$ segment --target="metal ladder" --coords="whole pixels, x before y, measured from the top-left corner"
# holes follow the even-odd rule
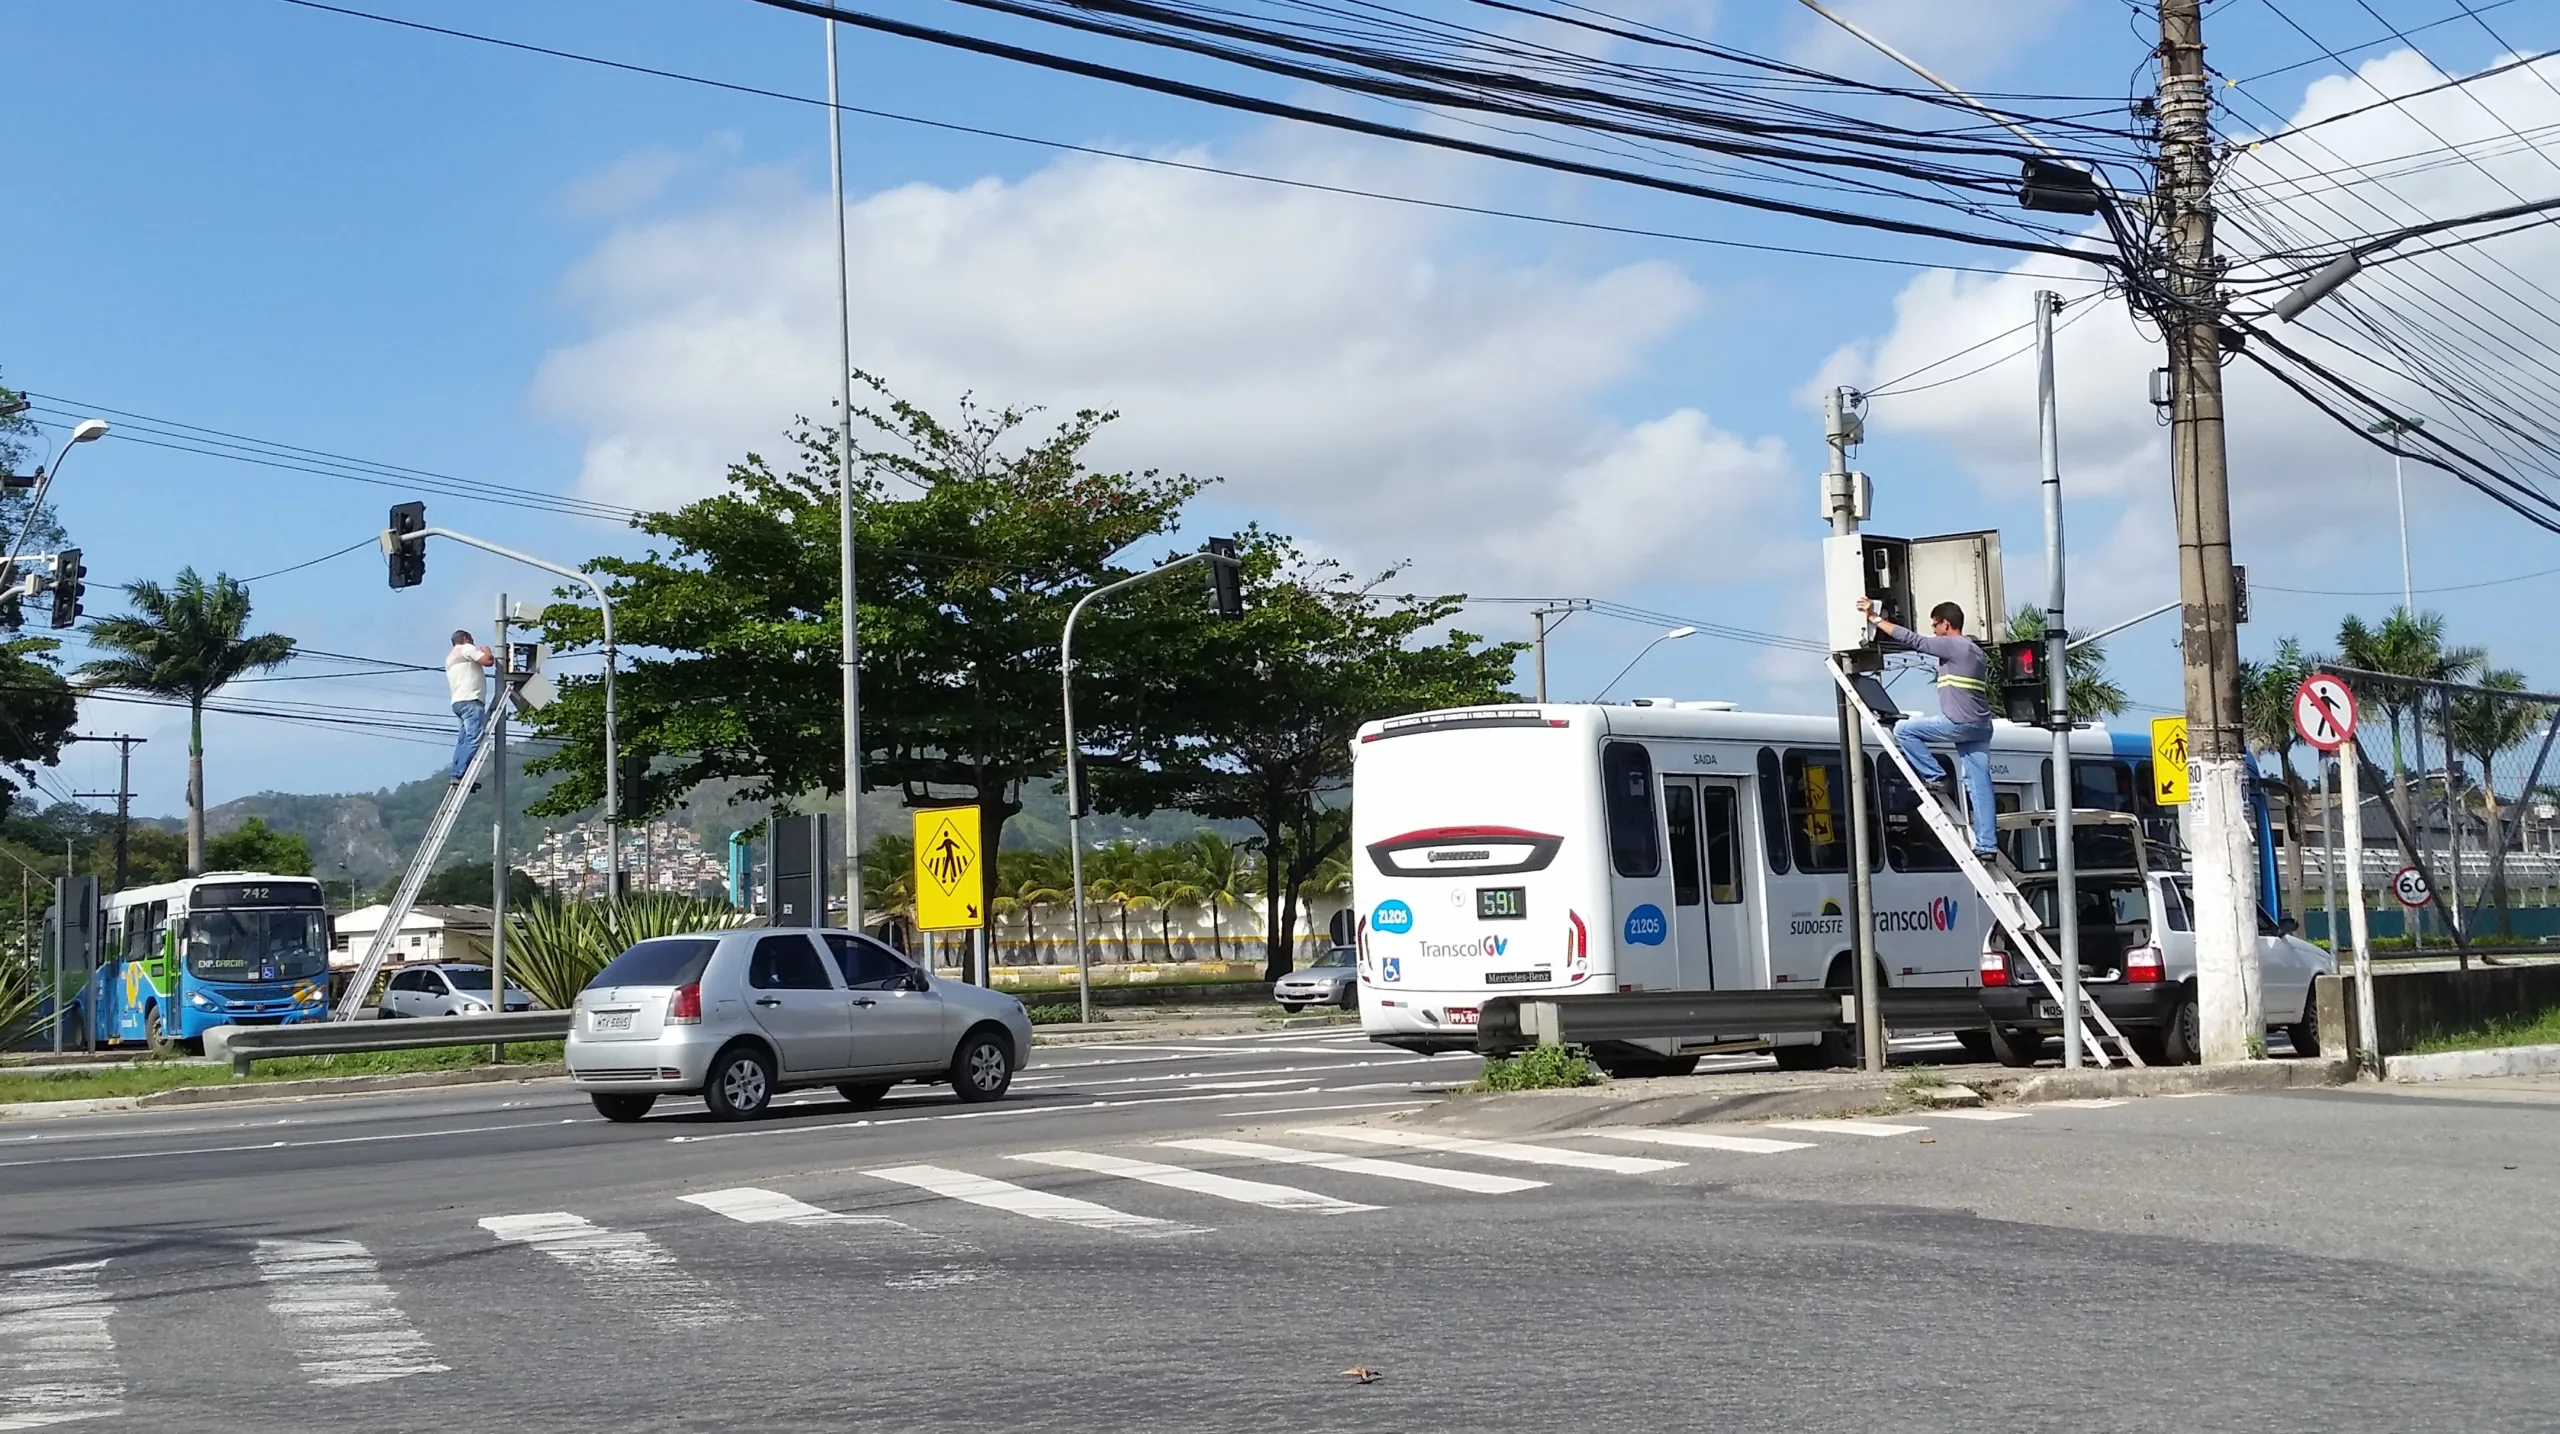
[[[472,791],[476,788],[496,746],[492,739],[497,725],[494,719],[486,724],[460,782],[453,783],[433,816],[423,838],[332,1018],[339,1021],[352,1020],[364,1005],[373,983],[394,945],[419,892],[447,842]]]
[[[2064,998],[2058,974],[2060,958],[2045,937],[2041,921],[2014,882],[1976,857],[1971,833],[1954,810],[1922,780],[1879,714],[1870,706],[1840,663],[1825,661],[1827,670],[1917,797],[1918,812],[2012,941],[2038,982],[2062,1009]],[[2146,1063],[2104,1011],[2083,992],[2082,1010],[2072,1014],[2081,1026],[2084,1047],[2099,1067],[2106,1067],[2119,1060],[2136,1067]],[[2068,826],[2057,820],[2056,840],[2071,840]]]

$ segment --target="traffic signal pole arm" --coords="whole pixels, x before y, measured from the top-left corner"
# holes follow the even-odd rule
[[[1214,562],[1232,570],[1241,566],[1233,555],[1205,551],[1186,555],[1152,569],[1095,589],[1074,602],[1063,629],[1060,650],[1064,755],[1067,774],[1067,793],[1075,941],[1081,1022],[1092,1021],[1086,931],[1086,902],[1079,826],[1082,802],[1081,765],[1078,761],[1072,699],[1072,638],[1077,623],[1087,606],[1096,600],[1195,563]]]
[[[440,536],[582,584],[595,596],[601,613],[603,648],[604,753],[603,762],[608,840],[608,899],[618,897],[620,857],[616,827],[619,818],[618,753],[615,725],[614,688],[616,650],[612,609],[604,587],[588,574],[449,529],[428,526],[403,535],[384,528],[380,541],[387,556],[406,543]]]

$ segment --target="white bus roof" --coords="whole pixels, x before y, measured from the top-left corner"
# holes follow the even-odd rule
[[[1734,703],[1650,698],[1627,704],[1500,704],[1439,710],[1368,722],[1359,729],[1358,743],[1436,731],[1502,726],[1578,728],[1606,735],[1839,745],[1838,723],[1832,715],[1746,711]],[[2046,729],[1994,720],[1995,741],[2003,745],[2051,743]],[[2074,728],[2073,744],[2076,751],[2112,754],[2112,736],[2102,725],[2088,724]]]

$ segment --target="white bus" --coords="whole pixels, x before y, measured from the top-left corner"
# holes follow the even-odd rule
[[[1474,1049],[1477,1012],[1487,996],[1594,992],[1848,988],[1851,976],[1847,870],[1850,827],[1834,718],[1741,711],[1732,703],[1645,699],[1631,705],[1523,705],[1444,710],[1365,724],[1355,741],[1352,820],[1360,1006],[1371,1039],[1417,1051]],[[1916,815],[1915,795],[1869,742],[1870,788],[1883,810],[1871,863],[1878,958],[1889,986],[1975,986],[1989,918],[1947,853]],[[1770,1048],[1788,1069],[1846,1061],[1853,1052],[1841,1038],[1766,1038],[1749,1034],[1595,1051],[1603,1066],[1624,1074],[1686,1071],[1704,1051]],[[2047,807],[2051,733],[1997,722],[1990,765],[2001,811]],[[2148,784],[2121,737],[2087,726],[2073,734],[2081,804],[2131,810]],[[1958,1036],[1988,1050],[1980,1031]]]

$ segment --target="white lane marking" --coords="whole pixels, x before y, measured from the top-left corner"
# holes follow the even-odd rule
[[[1293,1129],[1295,1135],[1355,1141],[1430,1151],[1473,1155],[1489,1159],[1627,1174],[1650,1173],[1681,1168],[1682,1162],[1640,1157],[1605,1155],[1557,1147],[1443,1136],[1419,1132],[1350,1126]]]
[[[1318,1088],[1302,1078],[1279,1078],[1254,1080],[1200,1082],[1184,1087],[1185,1089],[1206,1091],[1264,1089],[1286,1086],[1294,1086],[1309,1090]]]
[[[1431,1167],[1406,1162],[1351,1156],[1238,1140],[1204,1138],[1157,1142],[1167,1147],[1282,1163],[1306,1165],[1383,1178],[1396,1179],[1483,1194],[1505,1194],[1545,1187],[1546,1182],[1516,1177]]]
[[[2164,1093],[2158,1098],[2173,1099],[2191,1099],[2212,1098],[2223,1094],[2218,1091],[2187,1091],[2185,1092],[2170,1092]]]
[[[1677,1129],[1649,1129],[1597,1129],[1578,1133],[1620,1140],[1692,1148],[1756,1154],[1769,1154],[1814,1147],[1809,1143]]]
[[[259,1240],[252,1253],[270,1308],[284,1326],[310,1384],[326,1387],[365,1385],[451,1369],[435,1359],[433,1348],[399,1308],[371,1253],[359,1242],[344,1240],[266,1240]]]
[[[574,1272],[594,1296],[670,1329],[697,1329],[729,1322],[740,1315],[735,1306],[679,1266],[671,1252],[644,1233],[603,1229],[567,1211],[485,1217],[477,1223],[502,1241],[529,1244]]]
[[[2026,1118],[2031,1112],[2015,1110],[1976,1108],[1933,1109],[1929,1114],[1931,1120],[1951,1120],[1981,1122],[1992,1122]]]
[[[965,1258],[983,1253],[968,1242],[926,1232],[884,1215],[830,1211],[771,1190],[755,1187],[736,1187],[680,1196],[681,1200],[744,1224],[780,1223],[806,1227],[827,1226],[859,1230],[890,1245],[900,1255],[936,1261],[885,1279],[886,1287],[910,1289],[938,1288],[996,1277],[995,1267]]]
[[[665,1137],[669,1143],[699,1143],[726,1140],[829,1133],[922,1121],[982,1120],[1029,1116],[1058,1117],[1101,1110],[1182,1103],[1239,1100],[1298,1094],[1321,1095],[1322,1090],[1312,1088],[1302,1091],[1272,1092],[1221,1092],[1134,1096],[1130,1098],[1069,1101],[1042,1104],[1026,1102],[949,1111],[932,1115],[898,1116],[736,1130],[712,1134]],[[1290,1112],[1240,1112],[1238,1118],[1310,1110],[1354,1110],[1428,1103],[1426,1102],[1349,1102],[1295,1108]]]
[[[932,1165],[919,1164],[870,1170],[868,1174],[946,1197],[1031,1218],[1150,1238],[1207,1233],[1204,1229],[1152,1217],[1135,1215],[1090,1202]]]
[[[1177,1166],[1071,1150],[1052,1150],[1011,1155],[1015,1160],[1124,1178],[1271,1209],[1334,1214],[1372,1211],[1381,1207],[1351,1202],[1294,1187],[1236,1178]]]
[[[1846,1134],[1868,1137],[1890,1137],[1920,1133],[1926,1128],[1922,1126],[1848,1119],[1810,1119],[1804,1120],[1767,1122],[1770,1128],[1800,1130],[1818,1133]]]
[[[113,1306],[100,1289],[100,1274],[107,1262],[102,1259],[17,1271],[0,1282],[0,1430],[22,1430],[120,1414],[122,1394],[111,1324]]]
[[[2123,1105],[2128,1102],[2122,1098],[2079,1098],[2039,1102],[2045,1106],[2076,1109],[2104,1109]]]
[[[0,1168],[128,1160],[154,1160],[197,1155],[425,1139],[511,1130],[538,1129],[581,1123],[574,1118],[561,1120],[305,1140],[275,1140],[233,1145],[166,1150],[148,1150],[66,1156],[0,1162]]]

